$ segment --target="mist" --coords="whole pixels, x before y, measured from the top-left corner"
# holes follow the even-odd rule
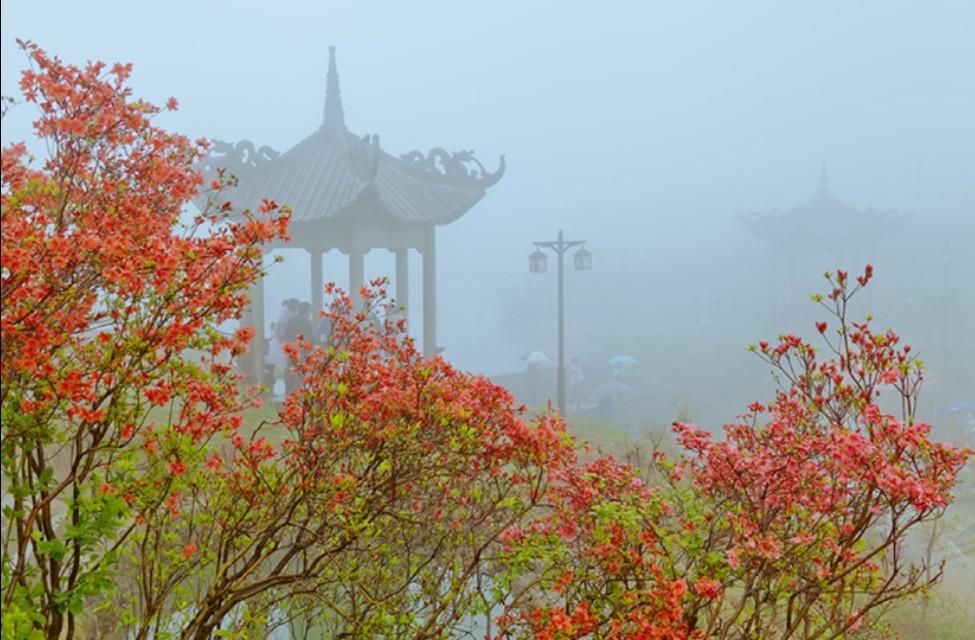
[[[856,276],[871,264],[876,276],[850,310],[853,321],[869,316],[880,330],[891,326],[926,364],[925,383],[914,418],[933,423],[932,439],[975,448],[975,3],[971,0],[803,0],[544,2],[323,1],[63,2],[5,2],[0,10],[3,96],[20,96],[19,79],[29,60],[16,41],[29,40],[72,65],[91,60],[133,63],[132,94],[162,106],[173,95],[181,108],[159,114],[157,124],[170,131],[233,144],[248,141],[276,159],[317,133],[338,136],[376,162],[403,163],[416,151],[435,181],[448,178],[449,166],[430,161],[432,148],[448,154],[472,151],[480,165],[462,164],[461,181],[490,183],[460,215],[436,225],[435,328],[431,330],[423,256],[412,250],[403,263],[388,248],[372,249],[364,257],[361,279],[391,278],[391,291],[410,290],[405,309],[409,332],[426,355],[439,353],[457,369],[483,375],[508,388],[534,417],[562,404],[570,432],[599,444],[625,442],[630,454],[651,434],[665,439],[674,420],[693,422],[716,434],[755,400],[768,402],[780,383],[747,346],[790,332],[817,341],[816,322],[829,316],[809,295],[829,292],[823,273],[843,269]],[[950,558],[944,611],[971,599],[975,572],[975,495],[969,463],[943,529],[931,528],[907,542],[911,555]],[[308,250],[275,248],[266,255],[261,312],[243,317],[270,337],[282,304],[291,299],[321,303]],[[23,141],[38,160],[49,151],[33,141],[31,105],[4,102],[2,145]],[[564,255],[564,368],[568,397],[559,398],[558,265],[548,246],[561,234],[575,245]],[[334,247],[323,255],[323,281],[354,289],[354,261]],[[270,409],[284,399],[286,363],[255,358],[270,376]],[[326,85],[336,101],[340,81],[342,122],[329,131]],[[591,269],[575,269],[580,246],[591,254]],[[529,255],[547,255],[547,269],[530,268]],[[284,200],[298,219],[318,214]],[[410,273],[405,284],[394,281],[405,265]]]
[[[975,399],[975,3],[893,1],[524,3],[370,2],[105,2],[5,3],[2,8],[2,94],[13,97],[26,59],[14,38],[29,39],[73,64],[93,59],[134,63],[134,92],[158,104],[175,95],[181,109],[159,116],[160,125],[189,135],[287,150],[320,127],[330,46],[335,46],[346,125],[355,135],[380,134],[382,149],[397,157],[415,150],[472,150],[490,172],[505,155],[506,173],[467,214],[437,229],[437,345],[457,368],[492,376],[535,409],[554,402],[557,329],[555,255],[549,255],[547,274],[530,273],[528,258],[537,241],[553,241],[560,230],[592,253],[592,271],[575,271],[569,257],[565,280],[565,356],[585,372],[569,396],[569,416],[607,420],[630,435],[684,416],[716,432],[755,399],[768,400],[776,387],[765,365],[745,347],[788,331],[812,338],[823,312],[807,296],[827,291],[822,272],[842,268],[858,275],[869,261],[877,275],[851,311],[856,319],[871,313],[879,327],[892,327],[919,351],[929,371],[918,417],[936,422],[936,434],[960,444],[969,425],[955,409]],[[859,238],[839,254],[822,239],[846,239],[850,226],[808,219],[807,259],[791,273],[783,260],[772,275],[769,244],[744,224],[751,214],[785,213],[817,198],[825,183],[830,199],[858,210],[891,212],[899,223]],[[282,250],[265,283],[265,318],[270,321],[285,298],[309,299],[309,257],[304,250]],[[32,112],[15,104],[3,119],[3,144],[30,139]],[[410,331],[420,339],[422,280],[419,255],[411,255]],[[374,249],[365,258],[366,278],[394,275],[393,253]],[[348,287],[348,259],[334,250],[324,258],[324,279]],[[608,416],[593,391],[623,375],[627,389]],[[538,351],[549,357],[532,382],[526,355]],[[621,354],[637,361],[622,371],[608,362]]]

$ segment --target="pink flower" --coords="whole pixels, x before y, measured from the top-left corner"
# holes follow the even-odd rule
[[[738,569],[740,566],[740,559],[736,549],[732,548],[726,552],[726,559],[729,566],[733,569]]]
[[[883,384],[893,384],[897,382],[898,378],[898,372],[894,369],[887,369],[880,374],[879,378],[879,382]]]

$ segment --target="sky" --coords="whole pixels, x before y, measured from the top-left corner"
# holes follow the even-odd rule
[[[529,275],[526,265],[533,241],[553,238],[560,228],[593,251],[594,272],[569,275],[571,337],[576,345],[619,324],[599,317],[629,316],[628,341],[661,339],[660,326],[697,321],[733,278],[763,282],[764,246],[746,235],[737,215],[796,206],[812,195],[825,162],[833,193],[854,206],[910,211],[914,221],[899,245],[934,255],[950,239],[957,264],[971,260],[975,234],[975,81],[975,2],[968,0],[585,2],[292,2],[165,1],[155,3],[96,1],[2,3],[2,93],[14,96],[25,59],[14,38],[29,39],[72,63],[92,59],[133,62],[135,94],[160,104],[175,95],[182,108],[160,120],[165,127],[188,134],[232,141],[247,139],[284,151],[317,129],[322,114],[328,46],[336,45],[346,123],[357,134],[380,133],[384,149],[395,155],[435,147],[473,149],[490,170],[505,153],[508,173],[469,214],[438,232],[440,339],[446,355],[463,367],[493,374],[516,370],[525,348],[553,349],[555,279]],[[303,294],[307,260],[299,254],[278,265],[269,282],[278,297]],[[3,121],[3,143],[30,138],[30,109],[17,106]],[[940,268],[922,260],[917,288],[941,286]],[[521,308],[539,311],[524,324],[545,323],[545,331],[506,326]],[[389,256],[369,254],[366,273],[377,276],[392,266]],[[963,291],[975,269],[962,265],[950,289]],[[335,256],[326,259],[326,275],[345,276]],[[925,238],[923,248],[903,244],[911,237]]]

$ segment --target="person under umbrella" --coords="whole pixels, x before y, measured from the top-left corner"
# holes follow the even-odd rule
[[[582,364],[578,358],[573,358],[570,362],[567,371],[568,394],[570,401],[575,400],[573,403],[577,409],[579,404],[579,398],[580,388],[585,378]]]
[[[297,313],[288,320],[284,333],[285,343],[293,343],[300,338],[310,341],[314,339],[311,318],[311,304],[307,302],[301,302],[298,306]],[[301,376],[292,370],[298,363],[289,363],[285,368],[285,379],[286,395],[290,395],[291,392],[301,385]]]

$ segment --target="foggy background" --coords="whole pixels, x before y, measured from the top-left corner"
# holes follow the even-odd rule
[[[712,428],[732,419],[748,401],[772,396],[767,370],[744,346],[787,330],[808,333],[821,314],[808,302],[777,318],[769,317],[768,246],[747,232],[737,216],[795,207],[813,197],[825,161],[832,195],[855,207],[897,210],[911,215],[900,232],[876,246],[874,290],[860,298],[853,315],[874,314],[880,327],[892,326],[917,347],[932,370],[921,413],[975,397],[975,1],[872,2],[283,2],[5,2],[2,6],[2,94],[17,95],[18,74],[26,63],[13,38],[29,39],[73,64],[93,59],[134,63],[134,93],[158,104],[175,95],[182,108],[159,119],[162,126],[184,133],[235,142],[246,139],[284,151],[319,128],[329,45],[336,45],[346,123],[355,134],[380,133],[383,149],[395,155],[437,147],[474,150],[490,171],[505,153],[508,172],[466,216],[438,230],[438,329],[445,356],[460,367],[518,383],[529,350],[556,355],[555,273],[528,274],[532,241],[553,239],[561,227],[569,239],[585,239],[594,259],[592,272],[566,272],[567,356],[582,359],[589,385],[608,380],[607,358],[624,352],[640,359],[630,379],[638,394],[640,419],[667,424],[680,409]],[[273,269],[266,286],[269,321],[285,297],[308,299],[308,254],[295,250]],[[30,138],[31,109],[15,106],[3,121],[3,143]],[[375,251],[366,256],[367,278],[392,272],[392,253]],[[815,273],[836,265],[860,273],[867,249],[851,264],[810,263],[809,293],[823,289]],[[347,285],[346,259],[334,251],[325,258],[325,278]],[[411,265],[413,305],[419,308],[420,272],[416,255]]]

